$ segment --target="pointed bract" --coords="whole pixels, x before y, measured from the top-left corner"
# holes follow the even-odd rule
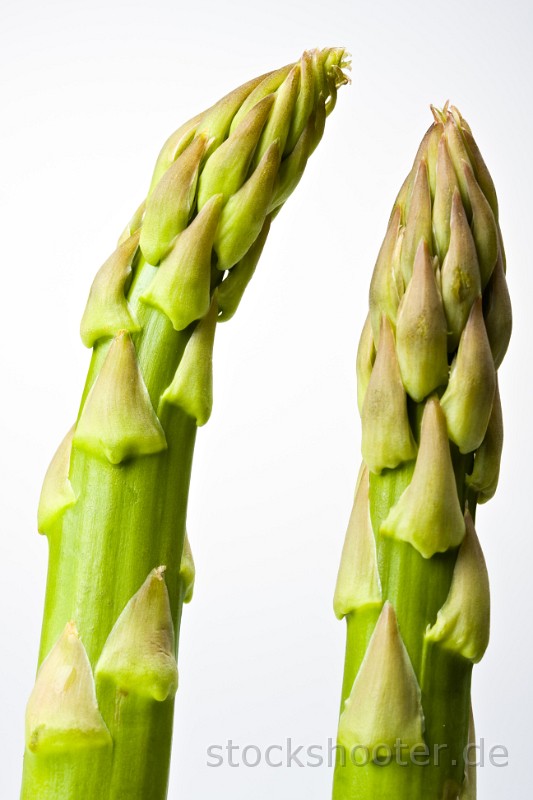
[[[416,255],[412,278],[401,301],[396,324],[396,350],[403,383],[407,392],[415,401],[420,402],[438,387],[446,383],[448,375],[447,344],[447,327],[441,298],[437,285],[431,256],[426,242],[422,239]]]
[[[164,392],[161,398],[161,403],[167,403],[178,406],[195,419],[198,426],[204,425],[208,420],[211,414],[213,399],[212,355],[217,319],[218,309],[217,296],[215,292],[208,314],[203,319],[199,321],[188,342],[172,382]]]
[[[146,210],[140,235],[140,247],[144,257],[148,263],[156,266],[169,250],[173,240],[187,225],[193,207],[200,164],[207,148],[207,137],[198,135],[162,176],[147,202]]]
[[[314,117],[314,131],[311,144],[310,145],[310,150],[309,155],[312,154],[318,145],[323,135],[325,128],[326,116],[326,108],[322,97],[317,105]]]
[[[427,140],[426,158],[427,164],[429,185],[432,199],[435,199],[436,189],[436,178],[439,144],[444,132],[444,126],[441,122],[431,126]]]
[[[253,95],[255,89],[274,73],[270,72],[251,80],[230,92],[202,114],[197,127],[196,135],[203,134],[208,139],[210,152],[216,150],[227,137],[232,129],[236,116],[245,104],[249,110],[255,103],[248,105],[249,98]]]
[[[146,207],[146,199],[139,206],[123,231],[117,242],[117,247],[119,247],[127,241],[132,236],[138,232],[142,224]]]
[[[388,601],[384,606],[339,721],[338,739],[341,744],[350,749],[359,744],[371,750],[377,745],[393,748],[398,738],[406,748],[424,743],[424,717],[421,702],[421,694],[415,673],[399,631],[395,611]]]
[[[281,163],[277,174],[269,210],[271,212],[278,208],[288,199],[300,181],[312,150],[315,130],[316,115],[313,114],[292,151]]]
[[[88,395],[79,418],[73,441],[76,446],[100,457],[105,457],[111,464],[117,464],[130,457],[153,454],[166,449],[165,435],[154,410],[138,365],[136,351],[130,335],[122,330],[112,342],[101,370]]]
[[[466,485],[477,493],[477,503],[487,502],[495,493],[498,483],[503,442],[503,418],[499,392],[497,383],[494,397],[493,406],[486,433],[482,443],[475,453],[473,470],[471,474],[466,476]]]
[[[221,270],[229,269],[242,259],[259,235],[263,226],[271,201],[274,184],[280,161],[279,143],[274,142],[267,151],[260,163],[241,189],[229,199],[222,211],[214,245],[218,258],[217,266]]]
[[[477,250],[482,288],[486,286],[491,276],[497,260],[499,248],[499,237],[497,224],[489,203],[480,188],[469,164],[463,163],[463,170],[466,180],[472,208],[472,232]]]
[[[254,167],[258,164],[265,153],[274,141],[278,141],[281,154],[284,154],[296,100],[300,85],[300,66],[298,62],[293,66],[286,79],[276,92],[274,97],[275,101],[271,113],[262,133],[258,146],[253,158]]]
[[[452,651],[475,663],[480,661],[488,645],[490,624],[490,598],[489,583],[486,565],[470,513],[465,513],[466,533],[458,554],[448,598],[438,614],[435,624],[427,630],[425,637],[429,641],[440,643],[443,647]]]
[[[446,421],[437,397],[433,395],[426,403],[422,419],[419,451],[411,481],[389,513],[381,527],[381,533],[411,543],[424,558],[430,558],[436,553],[445,551],[460,544],[464,537],[465,527],[462,511],[459,502],[446,427]]]
[[[496,192],[493,181],[471,132],[463,129],[462,132],[476,179],[493,212],[495,220],[498,220],[498,204]]]
[[[401,271],[406,284],[410,281],[412,273],[415,256],[422,239],[432,251],[432,207],[426,159],[422,159],[417,170],[410,199],[401,251]]]
[[[101,338],[114,336],[120,329],[137,332],[140,328],[127,301],[125,294],[125,286],[132,272],[132,264],[138,247],[139,237],[139,231],[124,241],[115,251],[99,270],[93,282],[80,327],[81,338],[86,347],[91,347]]]
[[[370,314],[369,312],[366,319],[359,342],[356,362],[357,384],[357,397],[359,413],[362,414],[364,404],[364,400],[375,360],[376,354]]]
[[[387,468],[393,468],[416,457],[416,447],[412,434],[407,412],[406,396],[397,360],[393,332],[388,318],[383,315],[379,343],[375,362],[365,396],[362,414],[362,457],[372,472],[378,473]]]
[[[185,535],[179,573],[179,579],[181,583],[184,603],[189,603],[193,596],[196,571],[192,552],[187,532]]]
[[[286,152],[291,153],[303,134],[313,110],[315,98],[315,86],[312,57],[309,51],[305,51],[300,60],[300,83],[299,90],[292,116],[291,128],[286,143]]]
[[[512,330],[512,312],[510,298],[503,263],[503,259],[500,253],[494,270],[488,285],[484,293],[484,316],[487,333],[496,369],[501,365],[509,344]]]
[[[408,201],[411,194],[412,187],[414,176],[412,170],[405,179],[396,197],[395,202],[389,219],[389,223],[393,216],[398,208],[400,212],[401,223],[404,229],[407,213]]]
[[[492,408],[496,382],[496,375],[492,356],[483,318],[481,297],[473,305],[459,344],[457,356],[451,368],[448,386],[440,402],[446,418],[449,436],[463,454],[471,452],[479,447],[485,435]]]
[[[174,631],[168,593],[164,577],[164,567],[159,567],[151,571],[144,583],[129,601],[117,620],[107,639],[95,670],[97,681],[104,679],[112,681],[120,690],[161,702],[175,695],[178,683],[178,673],[174,650]]]
[[[457,346],[474,302],[481,295],[481,281],[478,260],[474,240],[458,190],[456,189],[453,196],[450,227],[450,239],[448,251],[442,265],[441,276],[442,298],[447,321],[449,334],[448,349],[452,352]]]
[[[369,302],[370,312],[375,341],[379,340],[380,327],[382,315],[386,314],[391,322],[395,323],[400,299],[403,293],[403,281],[398,265],[400,248],[402,244],[400,223],[401,213],[397,206],[391,217],[385,237],[380,249],[371,280],[369,295]]]
[[[237,127],[253,107],[267,96],[275,93],[287,78],[293,69],[293,63],[274,71],[266,74],[244,101],[240,105],[231,123],[231,133],[233,133]]]
[[[231,269],[217,289],[219,311],[218,322],[229,320],[236,312],[245,290],[254,273],[267,238],[270,227],[270,218],[267,217],[259,236],[239,263]]]
[[[351,612],[369,605],[382,605],[382,596],[376,551],[376,545],[370,518],[369,493],[369,469],[363,464],[360,473],[353,506],[344,542],[334,597],[334,609],[336,616],[340,619]]]
[[[409,201],[412,191],[413,182],[422,159],[426,161],[431,197],[433,199],[435,192],[436,166],[439,142],[444,130],[444,126],[442,122],[435,122],[427,131],[422,140],[417,151],[410,174],[407,181],[402,188],[403,192],[405,211],[403,219],[405,223],[409,206]]]
[[[39,533],[49,533],[53,526],[62,516],[64,512],[76,502],[76,496],[69,479],[70,460],[73,438],[75,427],[73,426],[64,438],[55,453],[45,475],[39,501],[37,517]]]
[[[198,209],[202,209],[206,202],[214,195],[221,194],[226,201],[239,190],[246,180],[253,155],[258,145],[259,139],[275,100],[273,95],[269,95],[255,105],[228,138],[207,160],[200,176],[198,186]]]
[[[214,195],[187,228],[178,236],[171,251],[162,261],[153,279],[141,298],[142,301],[163,311],[168,317],[176,331],[184,329],[192,322],[204,316],[209,311],[212,252],[213,243],[222,208],[223,195]]]
[[[446,138],[442,136],[439,143],[436,170],[436,184],[433,208],[433,230],[437,248],[437,252],[442,263],[448,250],[450,239],[450,224],[453,196],[455,191],[458,187],[457,179],[449,153]]]
[[[69,622],[61,635],[41,665],[26,710],[26,747],[37,755],[71,751],[83,748],[92,749],[111,745],[111,737],[98,708],[92,671],[85,649],[73,622]]]
[[[448,110],[445,128],[445,135],[451,160],[456,174],[462,202],[464,206],[467,216],[470,218],[472,214],[471,200],[469,192],[468,182],[464,170],[464,165],[470,167],[469,157],[462,134],[459,128],[457,121],[452,112]]]
[[[203,114],[201,113],[181,126],[167,139],[160,152],[154,170],[148,195],[152,193],[162,177],[191,142],[194,137],[199,122],[202,118]]]

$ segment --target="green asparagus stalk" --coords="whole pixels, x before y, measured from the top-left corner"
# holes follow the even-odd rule
[[[335,105],[337,90],[345,82],[346,55],[342,48],[305,52],[300,61],[246,83],[177,130],[165,144],[158,159],[148,195],[121,236],[118,247],[96,275],[81,325],[82,341],[94,351],[77,419],[56,453],[45,478],[38,513],[39,530],[49,538],[49,567],[38,674],[26,714],[26,742],[22,796],[23,800],[159,800],[166,797],[175,693],[178,684],[177,651],[182,604],[191,598],[194,568],[185,530],[188,489],[197,426],[207,423],[212,407],[212,351],[217,322],[232,317],[257,264],[272,220],[298,183],[309,158],[323,134],[325,119]]]
[[[363,330],[357,355],[358,400],[362,421],[362,464],[344,546],[334,600],[335,615],[347,620],[347,640],[333,800],[464,800],[475,797],[475,769],[466,749],[474,734],[470,716],[471,667],[483,657],[489,639],[489,587],[486,567],[474,525],[476,505],[493,497],[498,481],[503,432],[496,373],[508,346],[511,330],[511,313],[495,188],[468,126],[455,107],[433,110],[435,121],[423,139],[412,168],[396,200],[371,281],[369,314]]]

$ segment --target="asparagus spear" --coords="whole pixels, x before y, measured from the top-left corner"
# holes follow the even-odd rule
[[[182,604],[190,599],[195,571],[185,532],[187,499],[196,428],[209,419],[212,402],[212,351],[217,321],[232,317],[259,259],[271,222],[300,179],[308,159],[323,134],[325,119],[334,107],[338,87],[345,83],[346,54],[341,48],[305,52],[300,61],[250,81],[177,130],[165,144],[158,158],[148,195],[121,236],[118,247],[96,275],[81,325],[81,337],[93,354],[77,420],[56,453],[45,478],[38,513],[39,530],[49,537],[50,558],[38,676],[27,707],[23,800],[117,800],[157,800],[166,797],[175,691],[178,681],[176,660]]]
[[[507,348],[511,331],[511,315],[495,188],[468,126],[456,108],[446,105],[442,111],[433,110],[435,120],[422,141],[413,166],[395,202],[371,282],[369,314],[363,330],[357,358],[358,398],[362,421],[362,465],[340,565],[334,601],[336,616],[347,619],[347,643],[333,797],[337,800],[443,800],[475,797],[475,776],[464,755],[469,740],[471,667],[482,658],[489,639],[489,587],[486,567],[474,525],[476,505],[492,498],[497,486],[502,445],[502,420],[496,373]]]

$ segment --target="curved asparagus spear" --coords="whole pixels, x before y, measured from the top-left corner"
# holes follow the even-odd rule
[[[190,599],[194,570],[187,543],[184,549],[187,498],[196,427],[209,419],[212,401],[212,350],[217,320],[231,318],[253,273],[273,218],[299,181],[307,161],[322,136],[326,116],[334,106],[338,87],[345,83],[346,56],[342,48],[305,52],[299,62],[250,81],[180,128],[166,142],[157,161],[149,193],[95,279],[81,325],[82,341],[94,351],[77,421],[56,454],[45,479],[39,509],[39,530],[49,536],[50,556],[39,670],[27,711],[27,732],[22,797],[28,800],[118,800],[159,800],[166,795],[177,671],[176,654],[182,603]]]
[[[489,637],[489,587],[485,564],[474,526],[476,504],[490,499],[497,486],[502,440],[502,422],[496,372],[508,346],[511,329],[511,313],[494,186],[468,126],[456,109],[445,106],[423,139],[411,171],[396,200],[371,282],[369,315],[364,327],[357,358],[358,398],[362,421],[362,466],[342,556],[334,602],[336,615],[347,619],[347,645],[333,795],[336,800],[453,800],[475,796],[475,779],[464,757],[469,735],[471,665],[482,658]]]

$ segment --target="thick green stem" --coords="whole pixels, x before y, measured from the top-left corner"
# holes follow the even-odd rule
[[[457,110],[444,108],[424,138],[411,173],[398,195],[372,278],[369,313],[358,352],[358,398],[363,424],[362,451],[364,461],[344,547],[335,598],[336,614],[347,618],[347,642],[338,741],[344,751],[336,760],[333,798],[339,800],[457,800],[472,798],[472,772],[464,756],[471,741],[470,689],[473,664],[482,657],[489,639],[489,592],[486,568],[474,527],[476,503],[489,499],[496,489],[503,433],[495,373],[509,342],[511,318],[494,189],[468,127]]]
[[[50,556],[38,675],[27,709],[22,800],[164,800],[167,789],[175,692],[178,684],[176,657],[183,603],[190,598],[195,571],[186,541],[186,511],[196,429],[208,420],[212,404],[212,352],[217,321],[232,317],[261,254],[272,219],[298,183],[308,159],[322,136],[325,117],[333,107],[338,87],[345,82],[343,49],[306,52],[298,63],[248,82],[178,130],[165,144],[157,162],[149,194],[120,239],[119,245],[95,278],[81,326],[82,341],[94,350],[77,421],[59,448],[46,476],[39,508],[39,530],[49,536]]]
[[[49,535],[50,553],[40,661],[51,651],[67,620],[73,619],[83,634],[83,643],[93,668],[120,613],[145,580],[148,571],[164,563],[172,617],[177,631],[181,614],[182,598],[180,568],[185,529],[187,503],[196,431],[196,421],[176,406],[166,405],[160,417],[169,447],[164,452],[114,465],[74,447],[71,456],[70,480],[78,500]],[[93,768],[80,772],[76,758],[68,769],[58,756],[62,775],[61,794],[52,786],[48,795],[40,789],[39,799],[98,795],[104,785],[109,787],[109,798],[159,798],[165,796],[169,762],[174,698],[161,702],[126,695],[110,681],[97,682],[98,705],[114,745],[92,753]],[[143,326],[135,341],[139,365],[154,406],[174,375],[191,332],[176,332],[165,315],[140,303],[138,297],[153,275],[154,268],[140,262],[128,301]],[[109,348],[107,342],[95,348],[82,407]],[[31,794],[35,791],[35,779],[28,776],[23,783]]]

